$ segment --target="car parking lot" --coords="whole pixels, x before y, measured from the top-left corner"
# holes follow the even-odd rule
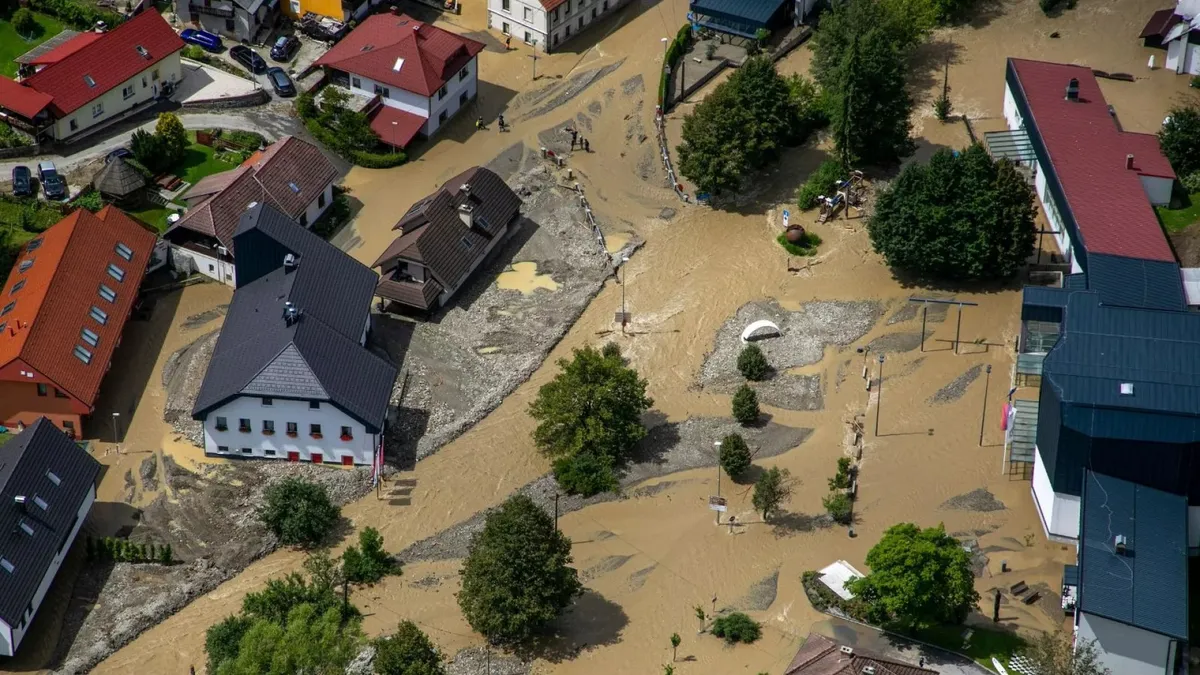
[[[233,45],[214,56],[237,67],[245,76],[258,84],[275,99],[285,99],[278,95],[267,72],[272,68],[278,67],[283,69],[294,82],[299,79],[299,75],[328,50],[328,46],[323,42],[298,34],[294,34],[299,44],[288,61],[277,61],[271,57],[271,48],[279,37],[293,34],[280,31],[273,34],[265,45],[243,47],[264,59],[265,69],[258,73],[253,73],[244,62],[235,57],[237,45]],[[296,89],[301,90],[297,84]]]

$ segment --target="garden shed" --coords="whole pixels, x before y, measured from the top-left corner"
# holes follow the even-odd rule
[[[114,157],[98,172],[93,180],[93,186],[106,198],[118,203],[128,203],[138,201],[146,184],[145,178],[133,167],[120,157]]]

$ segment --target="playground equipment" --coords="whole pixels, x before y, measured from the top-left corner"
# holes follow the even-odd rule
[[[835,196],[829,197],[823,195],[819,196],[820,210],[817,222],[824,223],[833,217],[837,212],[839,208],[843,208],[847,219],[849,218],[849,209],[857,210],[857,216],[861,216],[863,212],[863,205],[865,201],[865,187],[863,183],[863,174],[860,170],[851,171],[849,178],[837,183]]]

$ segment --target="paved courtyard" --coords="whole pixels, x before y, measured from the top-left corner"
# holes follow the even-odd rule
[[[260,84],[209,66],[186,60],[182,60],[183,77],[172,97],[173,100],[182,104],[213,101],[250,94],[261,88]]]

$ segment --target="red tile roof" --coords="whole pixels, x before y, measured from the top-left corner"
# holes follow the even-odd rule
[[[35,90],[6,77],[0,76],[0,107],[4,108],[24,117],[31,119],[51,104],[52,100],[51,96]]]
[[[57,47],[28,61],[28,65],[47,65],[58,62],[93,42],[102,38],[104,34],[90,31],[76,35]]]
[[[402,149],[408,145],[419,132],[427,118],[396,108],[381,104],[370,116],[370,125],[383,143]]]
[[[31,76],[23,82],[24,86],[52,97],[52,109],[60,116],[68,115],[161,61],[169,55],[183,49],[183,42],[157,11],[146,11]],[[96,86],[89,86],[84,77],[90,77]],[[137,49],[140,45],[148,55],[143,57]],[[0,105],[8,106],[0,93]]]
[[[818,633],[810,633],[806,640],[785,670],[783,675],[862,675],[867,667],[873,667],[875,675],[937,675],[937,671],[864,654],[852,648],[847,653],[834,641]]]
[[[157,237],[144,226],[110,205],[95,214],[79,208],[26,245],[14,265],[0,298],[9,311],[0,317],[0,369],[18,359],[60,389],[88,405],[93,405],[126,321],[134,303]],[[77,344],[93,352],[87,365],[72,354]],[[96,347],[80,339],[84,327],[99,335]],[[101,283],[116,292],[116,301],[108,302],[100,294]],[[103,325],[89,315],[93,305],[108,314]],[[125,260],[117,251],[118,242],[132,250],[131,260]],[[110,263],[125,273],[120,282],[108,273]]]
[[[357,75],[427,97],[431,96],[484,48],[484,44],[416,20],[408,16],[384,13],[370,16],[335,46],[314,63]]]
[[[1141,259],[1174,262],[1175,258],[1140,181],[1140,176],[1174,178],[1174,173],[1153,136],[1120,131],[1110,113],[1095,76],[1088,67],[1014,59],[1009,60],[1017,76],[1019,85],[1079,229],[1086,251]],[[1079,101],[1065,100],[1065,89],[1072,77],[1079,81]],[[1126,154],[1134,154],[1134,169],[1126,169]]]

